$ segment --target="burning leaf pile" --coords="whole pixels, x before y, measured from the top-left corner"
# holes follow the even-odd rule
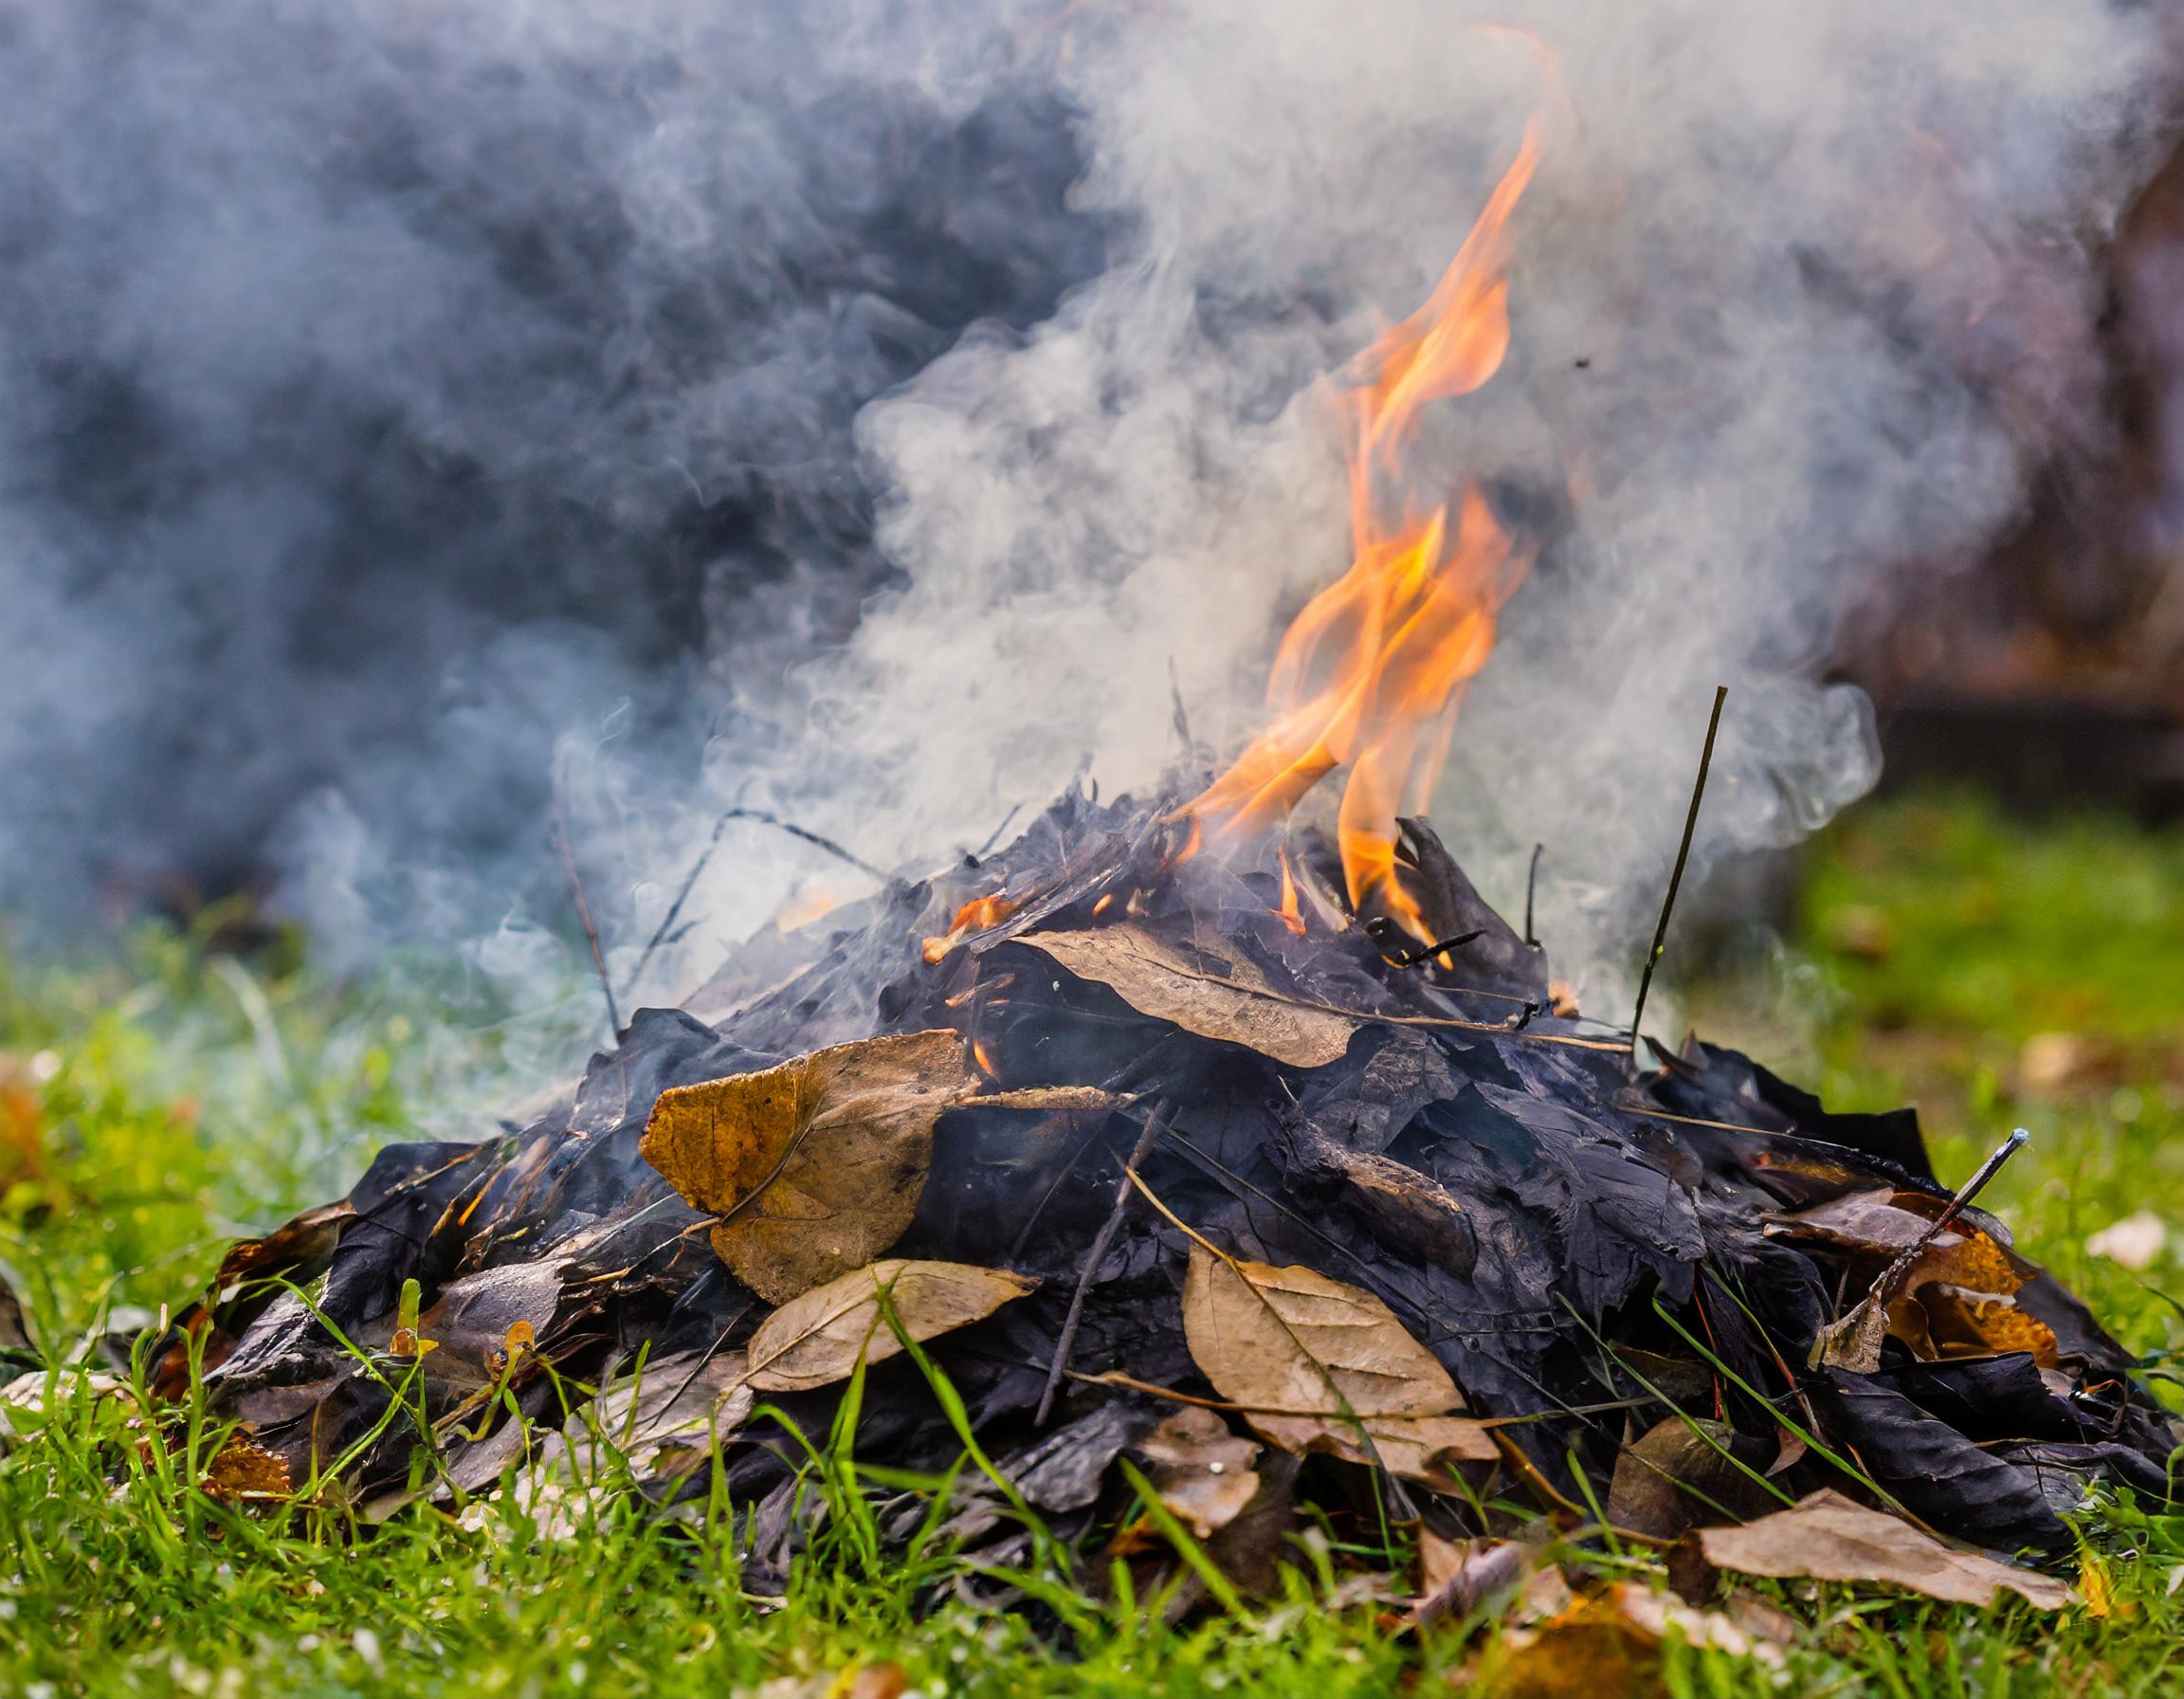
[[[1543,948],[1502,921],[1404,799],[1431,792],[1461,701],[1527,560],[1475,485],[1451,505],[1414,501],[1402,462],[1422,405],[1488,382],[1508,346],[1507,223],[1537,162],[1531,135],[1428,305],[1373,345],[1352,375],[1354,557],[1349,573],[1302,610],[1274,667],[1268,728],[1225,775],[1146,800],[1063,797],[1000,854],[756,939],[682,1010],[644,1009],[552,1112],[482,1142],[389,1148],[349,1197],[236,1251],[161,1361],[177,1387],[196,1344],[217,1398],[273,1470],[306,1484],[343,1461],[373,1507],[561,1477],[609,1437],[663,1502],[719,1489],[745,1509],[750,1584],[779,1578],[823,1511],[805,1444],[854,1407],[857,1458],[916,1479],[980,1463],[945,1532],[1002,1563],[1028,1549],[1031,1522],[1141,1550],[1129,1510],[1204,1543],[1202,1575],[1254,1580],[1304,1502],[1327,1514],[1405,1518],[1442,1542],[1505,1533],[1512,1507],[1662,1541],[1810,1501],[1808,1569],[1782,1569],[1780,1522],[1699,1541],[1706,1563],[1761,1573],[1833,1574],[1878,1523],[2011,1552],[2067,1549],[2066,1515],[2098,1478],[2164,1499],[2174,1431],[2088,1311],[1934,1174],[1912,1114],[1838,1115],[1741,1056],[1697,1042],[1641,1060],[1629,1032],[1583,1020],[1551,980]],[[1337,766],[1348,769],[1332,837],[1284,820]],[[1442,1608],[1514,1566],[1491,1548],[1452,1567]],[[1596,1599],[1594,1627],[1619,1644],[1657,1631]],[[927,1513],[913,1492],[880,1524],[906,1534]]]
[[[1660,1540],[1832,1489],[1990,1549],[2066,1550],[2066,1513],[2098,1477],[2161,1497],[2174,1433],[2087,1311],[1933,1175],[1912,1113],[1838,1116],[1741,1056],[1696,1042],[1636,1069],[1626,1034],[1549,1010],[1545,956],[1490,911],[1424,824],[1404,821],[1393,861],[1429,931],[1461,943],[1420,959],[1356,920],[1334,849],[1300,831],[1263,864],[1194,854],[1174,806],[1069,795],[1000,855],[755,942],[685,1011],[646,1009],[551,1114],[477,1143],[391,1147],[349,1197],[236,1250],[163,1362],[176,1380],[196,1335],[211,1387],[264,1455],[300,1484],[352,1454],[375,1507],[561,1471],[607,1434],[668,1503],[719,1476],[750,1516],[753,1574],[777,1577],[809,1534],[816,1499],[791,1427],[824,1435],[856,1378],[859,1459],[932,1474],[956,1466],[971,1434],[1013,1494],[1065,1533],[1126,1512],[1137,1482],[1215,1556],[1247,1570],[1301,1499],[1366,1513],[1374,1497],[1447,1539],[1493,1533],[1514,1503],[1574,1523],[1591,1512]],[[954,1531],[1004,1556],[1028,1538],[1001,1498],[971,1494]],[[1752,1562],[1746,1546],[1709,1534],[1710,1558]]]

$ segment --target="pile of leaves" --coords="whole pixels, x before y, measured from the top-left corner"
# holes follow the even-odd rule
[[[2054,1559],[2073,1547],[2066,1517],[2102,1479],[2165,1501],[2175,1432],[2086,1308],[1934,1175],[1913,1114],[1838,1115],[1744,1057],[1697,1041],[1634,1063],[1629,1034],[1585,1021],[1551,992],[1544,951],[1494,915],[1423,823],[1406,822],[1399,862],[1435,943],[1349,909],[1324,846],[1301,831],[1256,862],[1200,853],[1164,804],[1067,795],[1005,850],[754,941],[682,1010],[642,1010],[551,1111],[477,1142],[390,1146],[349,1196],[232,1251],[209,1293],[158,1343],[157,1380],[174,1393],[199,1373],[244,1434],[225,1456],[242,1495],[343,1493],[370,1513],[581,1481],[586,1455],[610,1443],[661,1505],[724,1491],[744,1512],[747,1585],[777,1583],[822,1513],[811,1444],[849,1416],[883,1528],[906,1536],[936,1502],[916,1483],[957,1475],[944,1532],[998,1565],[1088,1538],[1125,1557],[1186,1558],[1216,1596],[1262,1584],[1301,1515],[1414,1526],[1432,1568],[1419,1613],[1466,1612],[1489,1593],[1539,1585],[1521,1525],[1673,1545],[1689,1598],[1720,1571],[1903,1580],[1947,1598],[2063,1599],[2060,1582],[1960,1549]],[[1623,1638],[1661,1629],[1613,1590],[1541,1613]]]

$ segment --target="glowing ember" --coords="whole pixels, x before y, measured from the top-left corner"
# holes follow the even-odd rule
[[[943,934],[925,938],[921,954],[926,964],[937,964],[961,939],[970,934],[998,924],[1011,914],[1019,904],[1004,895],[997,893],[970,900],[958,909],[948,931]]]
[[[1284,636],[1266,688],[1271,722],[1230,768],[1182,811],[1224,835],[1262,831],[1283,820],[1308,791],[1338,764],[1350,768],[1338,813],[1338,836],[1351,902],[1360,907],[1372,899],[1421,941],[1432,941],[1415,902],[1394,875],[1397,815],[1424,812],[1443,764],[1464,692],[1491,652],[1498,612],[1520,580],[1531,557],[1512,544],[1474,484],[1463,490],[1452,522],[1447,502],[1422,513],[1396,492],[1400,519],[1389,522],[1380,480],[1399,484],[1421,407],[1475,391],[1497,372],[1508,348],[1508,221],[1537,165],[1538,147],[1535,126],[1428,302],[1361,353],[1351,366],[1353,562],[1347,574],[1306,604]]]

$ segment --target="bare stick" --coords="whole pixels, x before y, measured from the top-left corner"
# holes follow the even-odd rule
[[[1012,805],[993,831],[975,851],[971,852],[966,858],[968,865],[974,868],[980,866],[1020,812],[1022,803]]]
[[[1034,1420],[1035,1427],[1045,1426],[1067,1367],[1088,1290],[1125,1215],[1133,1188],[1131,1180],[1138,1164],[1146,1158],[1164,1127],[1164,1108],[1153,1110],[1127,1161],[1109,1215],[1093,1242],[1069,1304]]]
[[[619,1038],[622,1029],[613,990],[602,949],[598,931],[592,915],[568,835],[565,821],[557,809],[555,826],[555,834],[577,914],[590,948],[607,1009],[610,1034]]]
[[[1535,932],[1535,898],[1538,873],[1543,850],[1543,843],[1536,843],[1530,858],[1526,893],[1523,938],[1526,944],[1537,947],[1538,941]]]
[[[1655,970],[1664,951],[1665,937],[1693,839],[1728,686],[1718,685],[1682,839],[1652,942],[1644,968],[1631,1023],[1629,1055],[1635,1063],[1641,1043],[1640,1025]]]
[[[832,840],[766,811],[737,806],[728,809],[718,818],[705,846],[690,867],[676,896],[640,957],[632,974],[632,985],[638,983],[654,954],[665,942],[708,862],[717,850],[727,826],[733,821],[747,820],[774,827],[832,855],[884,884],[888,877],[878,868]]]
[[[1484,928],[1474,929],[1410,949],[1391,952],[1381,945],[1381,940],[1399,935],[1399,928],[1392,921],[1376,920],[1366,927],[1385,959],[1392,966],[1405,969],[1416,966],[1470,942],[1483,935]]]
[[[1993,1179],[2004,1164],[2029,1140],[2029,1130],[2019,1127],[1996,1148],[1955,1195],[1942,1212],[1910,1247],[1889,1265],[1875,1283],[1874,1293],[1879,1294],[1901,1278],[1940,1233],[1947,1230]]]
[[[1809,1361],[1811,1366],[1832,1365],[1868,1374],[1877,1366],[1887,1326],[1888,1306],[1932,1243],[1956,1221],[2011,1157],[2029,1140],[2027,1129],[2017,1128],[1988,1158],[1922,1233],[1881,1271],[1865,1297],[1840,1319],[1818,1330]]]

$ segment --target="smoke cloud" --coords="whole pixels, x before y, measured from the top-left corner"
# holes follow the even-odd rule
[[[1,112],[4,506],[0,888],[21,892],[277,852],[289,900],[345,938],[488,925],[548,869],[538,841],[555,772],[627,969],[726,804],[776,808],[880,863],[946,854],[1085,771],[1112,789],[1155,783],[1174,757],[1171,673],[1198,737],[1226,752],[1247,730],[1280,627],[1347,558],[1342,444],[1323,375],[1425,296],[1535,114],[1547,154],[1516,221],[1510,359],[1479,394],[1437,407],[1420,459],[1452,491],[1468,477],[1540,555],[1467,705],[1435,814],[1491,898],[1514,901],[1532,842],[1550,847],[1541,919],[1558,959],[1616,975],[1673,850],[1712,685],[1731,685],[1701,857],[1806,831],[1871,782],[1877,758],[1863,701],[1812,682],[1839,612],[1876,572],[1974,551],[2011,521],[2037,457],[2098,429],[2097,247],[2149,158],[2166,91],[2152,9],[2073,0],[1756,6],[1175,1],[1158,8],[525,6],[477,15],[388,3],[309,19],[272,0],[210,0],[182,15],[75,0],[9,14],[21,93]],[[735,826],[642,991],[675,996],[801,878],[844,878],[801,842]]]
[[[176,875],[207,887],[275,872],[329,934],[458,936],[502,911],[537,877],[555,741],[581,727],[667,762],[796,655],[841,638],[887,568],[874,549],[849,429],[857,409],[941,353],[974,319],[1029,326],[1103,257],[1101,224],[1062,205],[1081,164],[1051,91],[957,70],[1005,47],[989,25],[789,4],[289,5],[283,0],[35,0],[0,17],[9,85],[0,130],[0,891],[15,907],[82,911],[101,893],[137,902]]]
[[[882,539],[908,578],[869,612],[830,677],[828,745],[886,754],[869,784],[901,822],[889,850],[957,832],[1086,761],[1115,783],[1141,783],[1169,753],[1167,668],[1203,728],[1227,746],[1251,720],[1272,630],[1347,559],[1339,435],[1316,377],[1423,299],[1516,147],[1528,114],[1547,123],[1547,159],[1516,219],[1510,361],[1480,393],[1444,406],[1427,456],[1449,488],[1478,476],[1507,526],[1543,545],[1466,710],[1435,813],[1489,894],[1515,903],[1531,843],[1548,846],[1545,935],[1560,959],[1608,981],[1631,967],[1680,827],[1713,685],[1732,686],[1699,854],[1790,841],[1868,786],[1877,759],[1869,712],[1856,692],[1815,684],[1839,612],[1876,572],[1975,551],[2015,519],[2039,455],[2099,430],[2096,249],[2148,159],[2162,54],[2143,10],[2037,1],[1968,12],[1877,0],[1802,8],[1718,4],[1266,7],[1201,0],[1133,21],[1069,82],[1089,116],[1086,201],[1130,218],[1128,257],[1024,339],[971,341],[864,412],[860,430],[889,492]]]

